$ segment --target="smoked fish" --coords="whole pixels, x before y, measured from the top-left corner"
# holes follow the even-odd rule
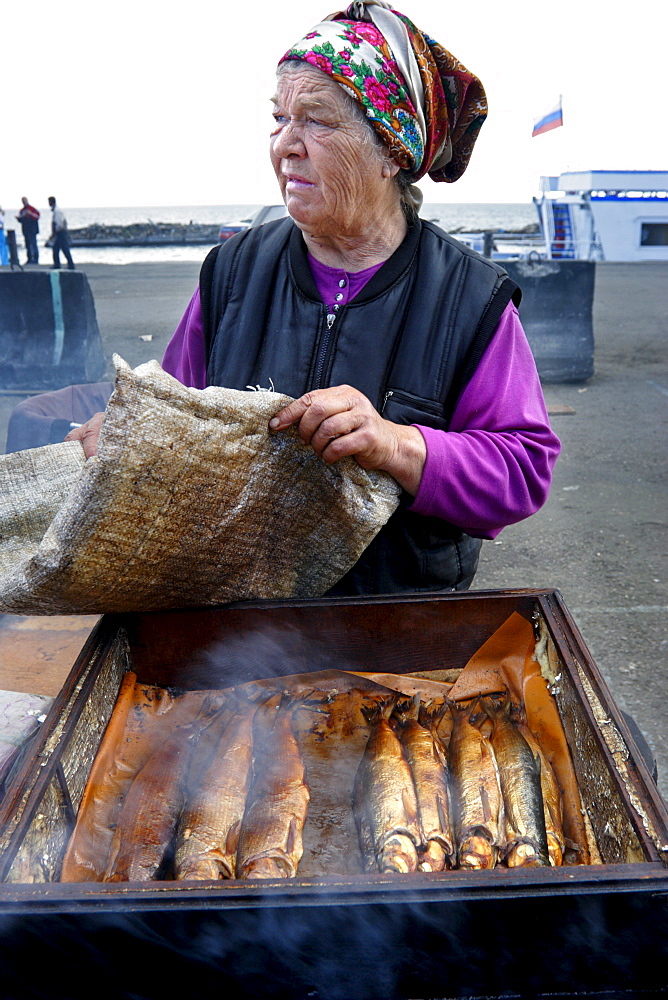
[[[561,866],[563,859],[566,843],[563,828],[563,807],[561,794],[554,771],[550,763],[537,740],[524,724],[519,724],[520,731],[526,740],[535,757],[540,758],[540,778],[549,858],[551,866]]]
[[[422,841],[419,819],[417,797],[412,774],[401,744],[389,721],[396,699],[392,698],[368,714],[371,730],[355,780],[353,803],[365,868],[388,872],[407,873],[418,869],[417,851]]]
[[[410,702],[400,702],[395,710],[400,740],[413,777],[417,798],[421,843],[418,852],[418,868],[422,871],[442,871],[453,863],[455,851],[448,791],[448,779],[445,763],[433,729],[447,708],[444,702],[437,712],[433,706],[421,705],[420,696],[416,695]]]
[[[172,845],[177,822],[185,801],[189,766],[193,750],[204,729],[221,709],[207,699],[196,719],[175,729],[149,758],[133,780],[121,808],[111,846],[109,858],[103,881],[108,882],[133,881],[147,881],[157,878]]]
[[[470,721],[471,707],[461,707],[454,702],[451,706],[454,721],[448,749],[448,762],[452,781],[454,821],[458,867],[466,869],[488,869],[495,867],[504,832],[504,812],[498,767],[491,743]]]
[[[217,747],[204,769],[196,790],[189,799],[178,823],[174,864],[174,875],[177,880],[196,880],[230,878],[235,877],[238,840],[250,782],[252,754],[252,728],[255,705],[241,699],[231,718],[225,719]]]
[[[301,753],[293,730],[292,715],[299,706],[285,693],[272,696],[256,710],[253,726],[252,780],[238,840],[235,877],[250,879],[295,877],[303,851],[302,835],[310,799]]]
[[[497,758],[505,809],[505,824],[506,832],[505,863],[510,867],[525,867],[546,866],[550,865],[540,777],[540,758],[535,757],[529,745],[510,718],[511,698],[507,691],[501,700],[492,696],[482,699],[482,705],[492,724],[490,739]]]

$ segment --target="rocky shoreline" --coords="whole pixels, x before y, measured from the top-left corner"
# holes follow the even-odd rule
[[[68,230],[72,247],[140,247],[196,245],[212,245],[218,242],[219,224],[177,223],[155,223],[150,220],[146,223],[138,223],[127,225],[112,225],[94,224],[81,228]]]
[[[94,224],[85,227],[68,230],[72,247],[134,247],[215,245],[218,241],[219,225],[194,223],[155,223],[150,220],[145,223],[136,223],[128,225],[116,225]],[[535,224],[530,224],[512,234],[494,233],[502,237],[537,234],[539,227]],[[453,235],[463,232],[472,233],[480,231],[456,227],[449,230]]]

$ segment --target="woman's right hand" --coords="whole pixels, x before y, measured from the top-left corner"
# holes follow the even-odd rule
[[[98,412],[85,423],[78,427],[72,429],[65,437],[64,441],[72,441],[79,440],[82,444],[86,458],[92,457],[97,454],[97,447],[99,435],[105,416],[104,412]]]

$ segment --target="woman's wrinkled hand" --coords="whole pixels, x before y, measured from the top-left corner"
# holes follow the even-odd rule
[[[64,440],[69,441],[79,440],[82,444],[86,458],[96,455],[99,435],[104,419],[105,414],[102,412],[98,412],[85,423],[78,427],[71,430],[66,436]]]
[[[363,469],[387,471],[410,495],[415,495],[418,490],[426,458],[426,444],[417,427],[397,424],[384,419],[362,393],[347,384],[307,393],[277,413],[269,422],[271,432],[277,432],[297,424],[298,434],[303,443],[309,445],[329,465],[346,456],[354,457]]]

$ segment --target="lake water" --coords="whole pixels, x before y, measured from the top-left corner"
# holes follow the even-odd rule
[[[236,205],[188,206],[97,207],[63,208],[70,228],[74,229],[94,224],[111,225],[129,225],[135,223],[185,223],[217,224],[238,222],[249,217],[260,205],[237,204]],[[538,221],[534,204],[489,203],[453,204],[427,204],[422,206],[421,217],[435,222],[447,231],[456,232],[492,229],[498,231],[514,232]],[[208,246],[128,248],[73,248],[75,263],[97,263],[120,264],[143,262],[189,261],[201,262],[208,251]],[[51,259],[50,251],[43,248],[43,242],[50,233],[50,211],[37,205],[42,213],[39,242],[41,255],[47,255]],[[17,210],[5,208],[6,228],[11,228]],[[17,222],[16,226],[21,258],[23,262],[23,239]]]

